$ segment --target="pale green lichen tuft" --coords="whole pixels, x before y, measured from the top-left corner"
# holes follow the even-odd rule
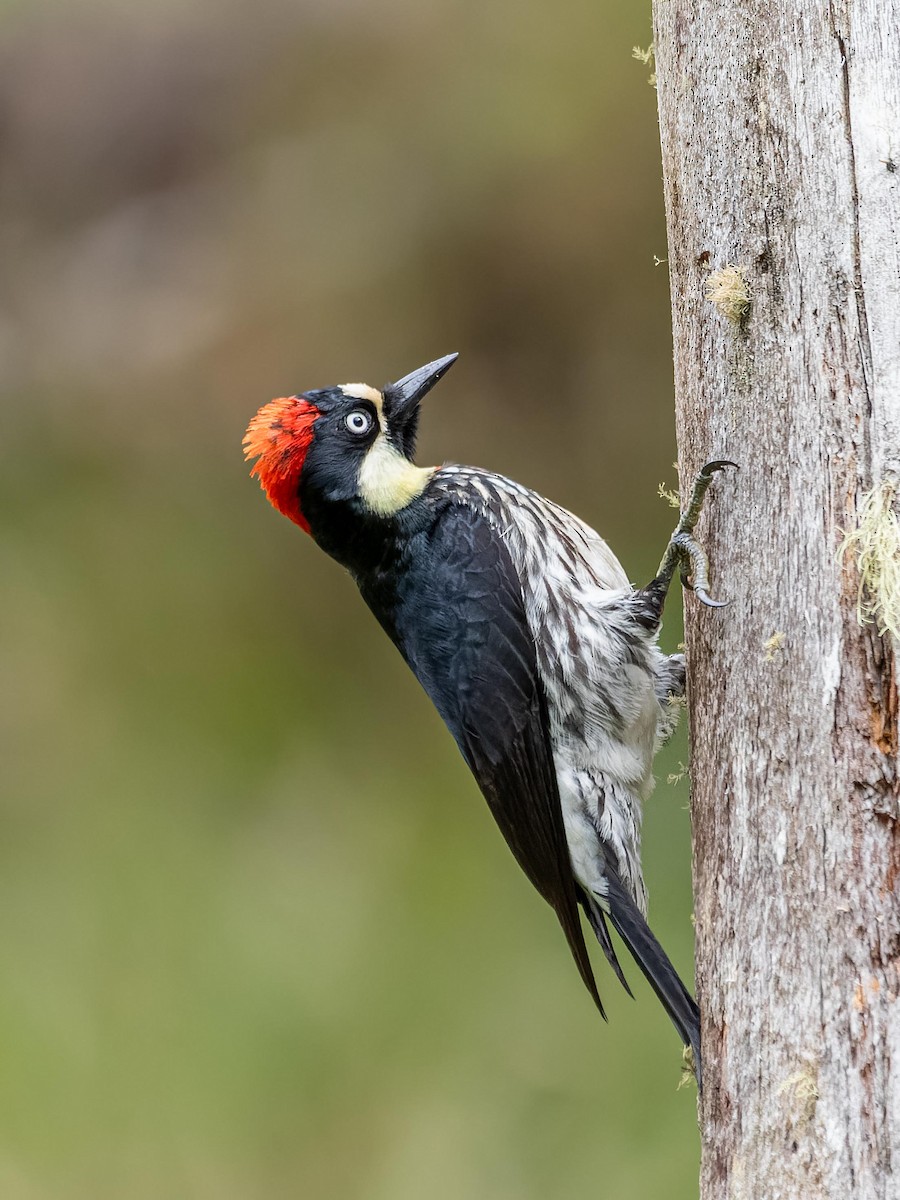
[[[771,662],[775,660],[778,655],[782,650],[786,635],[783,631],[776,631],[763,643],[764,657],[764,662]]]
[[[897,481],[885,480],[864,496],[860,507],[857,528],[844,534],[838,553],[839,560],[852,552],[855,557],[859,578],[857,597],[857,618],[860,625],[875,624],[880,636],[889,632],[894,638],[900,638],[900,526],[894,506]]]
[[[676,1090],[680,1090],[692,1083],[696,1085],[696,1069],[695,1060],[692,1047],[687,1045],[683,1047],[682,1056],[682,1066],[680,1078]]]
[[[680,784],[689,775],[689,768],[683,762],[679,761],[677,765],[678,769],[667,776],[667,783],[672,786]],[[679,701],[684,698],[679,697]]]
[[[778,1095],[789,1093],[796,1105],[795,1120],[799,1128],[810,1126],[814,1117],[819,1096],[817,1066],[813,1063],[808,1063],[799,1071],[788,1077],[778,1088]]]
[[[655,66],[655,45],[652,41],[649,46],[645,48],[635,45],[632,50],[632,57],[646,66]],[[655,88],[657,84],[657,76],[654,68],[648,78],[648,83]]]
[[[749,286],[741,269],[730,264],[710,274],[706,282],[706,299],[715,305],[722,315],[734,325],[740,325],[749,311],[751,298]]]
[[[658,494],[660,498],[665,500],[672,508],[680,509],[680,497],[678,492],[668,488],[661,482],[658,486]]]

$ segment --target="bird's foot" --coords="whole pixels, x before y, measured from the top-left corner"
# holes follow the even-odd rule
[[[729,602],[714,600],[710,594],[709,563],[705,550],[694,536],[694,530],[702,509],[704,498],[715,474],[729,467],[737,468],[737,464],[727,460],[715,460],[702,467],[696,479],[690,501],[670,539],[654,580],[644,590],[644,594],[658,603],[660,617],[667,592],[677,569],[684,586],[695,594],[702,603],[709,607],[722,607]]]

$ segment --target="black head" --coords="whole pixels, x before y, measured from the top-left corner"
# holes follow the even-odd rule
[[[364,384],[349,384],[304,394],[304,399],[317,410],[311,445],[306,455],[302,475],[302,495],[305,506],[314,499],[324,502],[350,502],[362,512],[386,516],[404,507],[422,491],[432,472],[415,466],[413,459],[420,401],[456,360],[455,354],[434,362],[379,390]]]
[[[316,536],[317,517],[339,505],[344,522],[354,515],[384,517],[396,513],[420,495],[434,471],[414,466],[413,459],[420,401],[455,362],[456,353],[432,362],[380,390],[361,384],[347,384],[272,401],[252,420],[245,443],[248,456],[258,458],[254,469],[274,506]]]

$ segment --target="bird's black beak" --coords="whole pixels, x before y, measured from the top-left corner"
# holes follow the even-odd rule
[[[458,353],[452,353],[421,367],[394,383],[388,385],[383,389],[385,415],[391,437],[406,456],[411,459],[414,451],[420,401],[447,372],[458,357]]]

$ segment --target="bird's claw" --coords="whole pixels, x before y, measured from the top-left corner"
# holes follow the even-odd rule
[[[683,569],[680,573],[680,582],[685,590],[693,592],[701,603],[710,608],[722,608],[730,605],[731,600],[717,600],[710,596],[708,589],[704,585],[697,586]],[[705,561],[705,553],[698,543],[694,543],[696,553],[703,556]],[[708,562],[705,566],[708,572]]]
[[[730,467],[737,469],[737,464],[725,459],[708,461],[698,473],[689,503],[671,537],[654,582],[664,598],[674,572],[678,568],[683,586],[694,593],[705,606],[715,608],[725,607],[730,602],[715,600],[709,593],[709,564],[704,549],[692,534],[699,518],[705,495],[715,474]]]
[[[714,460],[705,464],[699,471],[698,477],[711,477],[714,473],[730,468],[739,469],[739,465],[730,460]]]
[[[712,608],[722,608],[727,606],[732,602],[729,600],[720,601],[710,597],[707,591],[703,589],[691,588],[699,600],[706,606]]]

